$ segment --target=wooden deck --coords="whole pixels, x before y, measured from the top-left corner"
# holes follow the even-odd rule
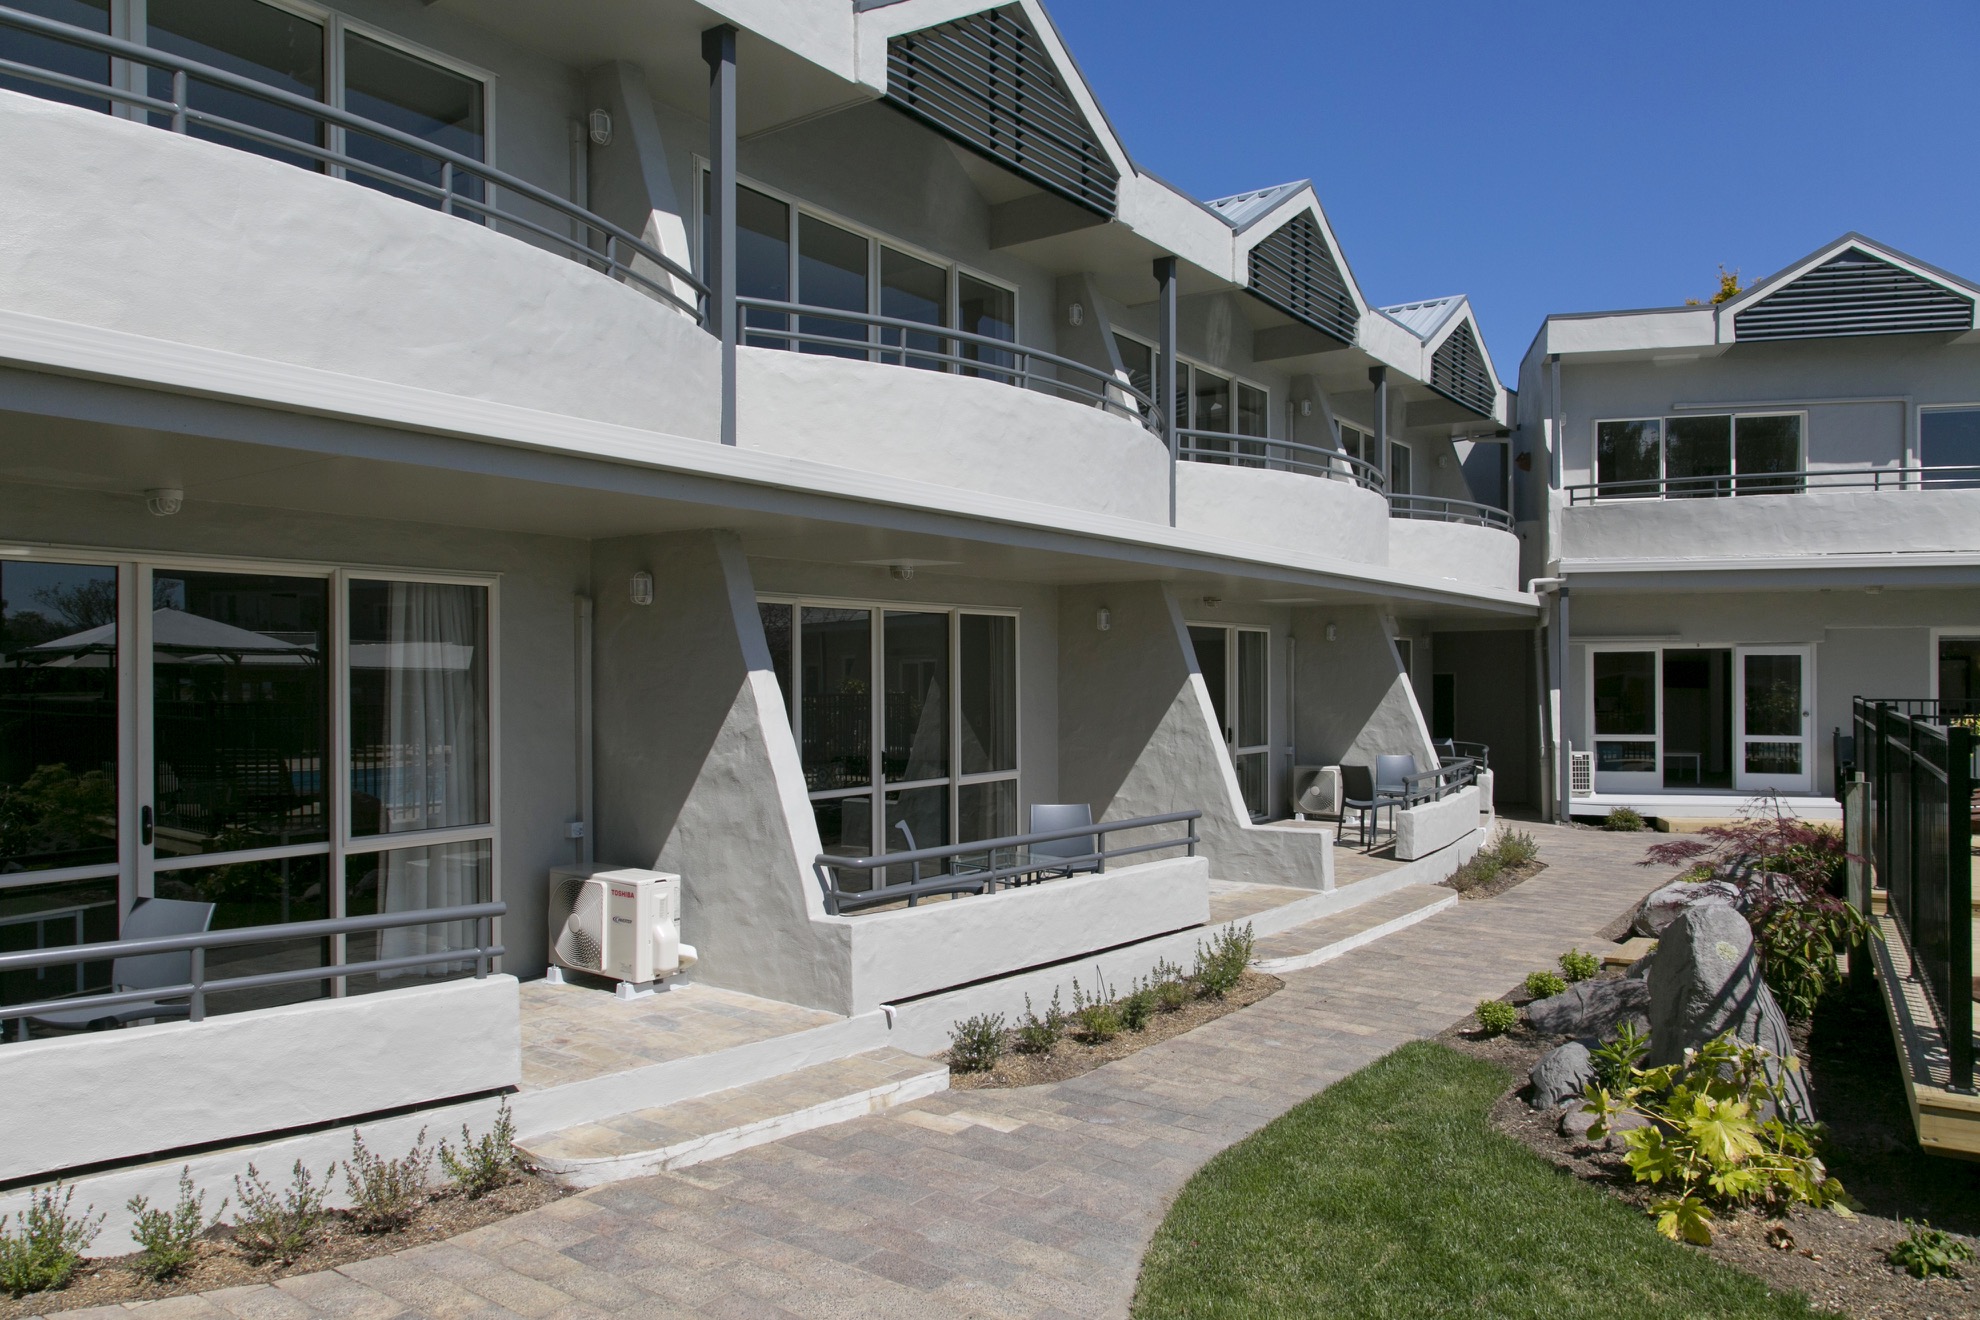
[[[1880,988],[1895,1037],[1907,1085],[1907,1097],[1919,1143],[1928,1152],[1957,1158],[1980,1159],[1980,1096],[1948,1090],[1949,1073],[1944,1040],[1893,919],[1881,913],[1875,918],[1883,938],[1872,941]]]

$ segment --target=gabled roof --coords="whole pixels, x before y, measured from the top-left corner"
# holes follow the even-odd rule
[[[1467,297],[1462,294],[1383,307],[1376,311],[1408,332],[1422,344],[1423,366],[1418,377],[1440,394],[1484,417],[1497,418],[1503,385],[1491,360]]]
[[[1368,308],[1309,180],[1226,198],[1208,205],[1235,228],[1234,269],[1252,295],[1299,322],[1343,344],[1355,344],[1359,319]]]
[[[1852,231],[1717,307],[1718,342],[1730,342],[1926,332],[1963,332],[1973,329],[1980,287]]]
[[[1466,302],[1464,294],[1378,308],[1380,313],[1395,321],[1421,340],[1428,341]]]
[[[1235,230],[1242,231],[1271,212],[1283,202],[1311,185],[1308,180],[1299,180],[1204,202],[1206,206],[1220,215]]]

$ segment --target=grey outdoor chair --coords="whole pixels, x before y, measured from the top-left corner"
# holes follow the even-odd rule
[[[190,1014],[190,1001],[154,999],[100,1007],[79,1006],[73,1009],[57,1010],[30,1018],[27,1026],[58,1031],[106,1030],[144,1019],[187,1018]],[[124,920],[119,938],[123,940],[162,938],[200,933],[209,929],[215,905],[211,903],[157,898],[140,899]],[[110,977],[114,991],[140,990],[185,984],[191,977],[191,951],[182,951],[115,958]]]
[[[1101,867],[1096,836],[1084,835],[1034,843],[1029,849],[1032,860],[1048,862],[1038,870],[1041,876],[1065,877],[1085,873],[1100,873]],[[1092,807],[1085,803],[1071,804],[1033,804],[1030,809],[1030,832],[1034,834],[1093,825]]]
[[[1379,832],[1379,811],[1382,804],[1376,792],[1375,775],[1370,766],[1345,764],[1340,767],[1342,790],[1341,811],[1337,828],[1336,843],[1342,839],[1347,821],[1352,813],[1356,818],[1360,840],[1364,849],[1371,848],[1375,834]]]

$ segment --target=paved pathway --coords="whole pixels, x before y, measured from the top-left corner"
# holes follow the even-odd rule
[[[1492,901],[1465,903],[1319,968],[1289,975],[1286,989],[1257,1005],[1068,1082],[1015,1091],[954,1091],[867,1119],[806,1134],[687,1170],[598,1189],[445,1242],[284,1282],[130,1307],[150,1320],[317,1317],[776,1317],[1123,1317],[1144,1248],[1180,1185],[1208,1158],[1305,1098],[1408,1040],[1434,1034],[1606,925],[1665,874],[1636,868],[1645,837],[1535,827],[1549,870]]]

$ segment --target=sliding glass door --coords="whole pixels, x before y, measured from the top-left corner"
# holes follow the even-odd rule
[[[1189,631],[1195,658],[1209,695],[1214,715],[1234,766],[1244,802],[1253,819],[1264,819],[1269,813],[1269,633],[1263,629],[1191,624]]]
[[[1743,790],[1807,790],[1811,784],[1809,733],[1811,698],[1808,682],[1810,663],[1809,649],[1741,648],[1738,654],[1739,764],[1738,787]]]
[[[1588,718],[1595,752],[1595,790],[1602,793],[1807,791],[1812,785],[1810,718],[1812,691],[1812,649],[1805,647],[1677,647],[1641,648],[1597,647],[1590,652]]]

